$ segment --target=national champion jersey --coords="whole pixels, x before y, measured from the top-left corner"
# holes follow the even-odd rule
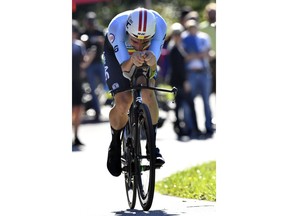
[[[107,32],[109,41],[113,48],[117,59],[120,65],[121,64],[129,59],[131,54],[136,50],[129,44],[128,39],[128,35],[126,32],[126,25],[128,17],[132,10],[130,10],[121,13],[114,17],[110,23]],[[155,56],[157,61],[159,59],[166,35],[167,25],[164,19],[155,11],[151,10],[154,14],[156,18],[156,31],[151,41],[151,43],[148,49],[153,52]]]

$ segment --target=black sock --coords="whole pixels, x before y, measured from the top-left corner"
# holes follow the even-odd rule
[[[113,129],[111,125],[110,128],[111,126],[112,141],[117,141],[115,142],[111,142],[114,143],[118,143],[120,140],[121,130],[122,132],[123,128],[119,130],[115,130],[114,127]]]

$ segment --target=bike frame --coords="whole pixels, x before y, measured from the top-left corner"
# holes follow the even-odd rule
[[[161,91],[173,93],[175,96],[177,92],[177,88],[167,89],[149,86],[149,72],[150,68],[148,66],[146,67],[136,68],[133,75],[130,83],[131,87],[125,91],[131,91],[132,93],[133,100],[129,110],[128,126],[127,124],[124,130],[122,138],[123,140],[123,144],[126,145],[123,149],[126,154],[129,154],[126,163],[125,177],[126,191],[129,205],[132,210],[135,206],[137,190],[141,190],[137,192],[143,209],[145,210],[149,210],[152,204],[154,192],[155,182],[155,159],[153,151],[155,147],[155,140],[156,140],[154,136],[150,112],[146,104],[143,104],[142,100],[141,89],[148,89],[157,91]],[[153,143],[150,147],[152,149],[150,153],[150,158],[148,158],[148,155],[144,156],[141,153],[141,148],[138,142],[141,136],[139,132],[138,123],[140,112],[139,114],[141,108],[143,112],[143,107],[149,117],[150,132],[144,132],[149,134],[149,137],[146,139]],[[142,177],[140,176],[142,171],[149,171],[149,185],[147,190],[147,194],[143,195],[143,184]],[[147,166],[145,165],[140,167],[139,160],[145,159],[150,160],[150,164]],[[141,84],[137,84],[138,78],[142,76],[146,79],[146,85]],[[128,190],[133,194],[130,198]],[[135,167],[130,166],[133,161]],[[152,182],[150,182],[150,178],[152,178]]]

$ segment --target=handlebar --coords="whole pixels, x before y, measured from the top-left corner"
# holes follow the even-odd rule
[[[176,97],[178,90],[176,87],[171,88],[173,89],[160,88],[158,87],[144,86],[141,84],[142,85],[134,86],[128,89],[129,90],[136,90],[147,89],[159,91],[171,93],[175,94],[174,95],[174,97]]]
[[[145,62],[143,65],[139,67],[135,67],[134,70],[135,68],[133,75],[132,74],[131,84],[134,83],[134,85],[130,85],[132,86],[127,90],[135,90],[148,89],[152,90],[165,92],[172,93],[174,94],[174,98],[177,94],[178,90],[176,87],[174,87],[171,89],[162,88],[149,86],[149,78],[150,66],[148,66]],[[136,85],[136,82],[135,82],[139,76],[143,76],[144,75],[147,81],[147,85],[143,85],[143,84]]]
[[[131,77],[130,82],[131,83],[130,88],[122,91],[126,91],[135,90],[148,89],[158,91],[166,92],[175,94],[174,95],[174,97],[176,97],[178,90],[175,86],[171,89],[155,87],[149,86],[149,80],[150,66],[148,66],[145,62],[142,66],[138,67],[137,68],[134,64],[132,67],[130,71],[131,73],[133,70],[133,73]],[[136,84],[136,81],[138,77],[143,76],[145,77],[147,82],[146,85],[140,84]],[[115,92],[112,90],[110,92],[113,96]]]

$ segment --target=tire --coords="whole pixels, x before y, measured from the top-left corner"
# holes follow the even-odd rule
[[[155,181],[155,144],[154,131],[153,127],[150,113],[148,107],[144,104],[140,104],[138,111],[138,116],[136,119],[136,123],[138,129],[135,134],[135,142],[136,140],[135,150],[136,154],[135,167],[137,187],[138,195],[140,203],[144,211],[148,211],[152,205],[154,195]],[[145,150],[147,145],[148,150],[149,151]]]
[[[136,202],[136,196],[137,192],[136,187],[135,172],[135,168],[133,164],[132,163],[133,153],[133,149],[129,148],[127,148],[127,146],[131,146],[131,138],[128,138],[127,130],[129,126],[128,124],[127,124],[123,132],[121,140],[122,148],[123,146],[121,159],[122,163],[122,168],[124,175],[126,193],[128,204],[130,209],[134,209]]]

